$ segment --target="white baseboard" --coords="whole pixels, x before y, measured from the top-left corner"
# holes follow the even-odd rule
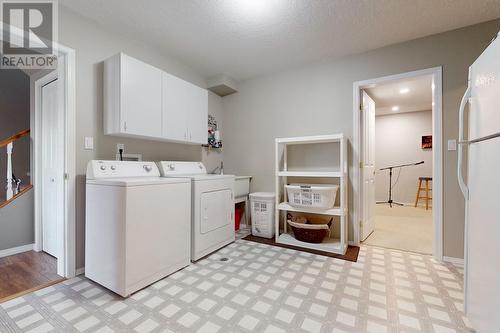
[[[27,244],[29,245],[25,245],[17,247],[7,249],[3,250],[0,250],[0,258],[16,254],[33,250],[34,246],[34,244]]]
[[[77,269],[76,270],[75,274],[76,276],[81,275],[85,273],[85,267],[82,267]]]
[[[458,267],[464,268],[464,259],[452,257],[443,256],[443,260],[444,262],[448,262]]]

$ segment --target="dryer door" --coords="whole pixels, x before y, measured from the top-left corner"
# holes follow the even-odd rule
[[[200,198],[201,216],[200,230],[201,234],[205,234],[222,227],[226,226],[232,222],[231,212],[232,213],[231,205],[233,201],[231,197],[231,189],[225,189],[223,190],[202,193]]]

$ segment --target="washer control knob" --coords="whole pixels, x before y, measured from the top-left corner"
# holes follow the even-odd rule
[[[152,170],[152,166],[150,165],[144,165],[144,170],[145,168],[146,172],[151,172]]]
[[[116,171],[116,166],[115,165],[111,165],[110,168],[110,169],[114,171],[115,169]]]
[[[175,170],[175,164],[171,163],[173,164],[169,164],[168,166],[170,170]]]
[[[102,171],[106,170],[106,166],[105,165],[101,165],[100,168]]]

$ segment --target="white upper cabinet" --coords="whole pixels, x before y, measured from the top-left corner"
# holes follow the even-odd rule
[[[208,92],[206,89],[202,89],[192,84],[188,83],[190,92],[189,95],[190,104],[188,115],[188,129],[189,141],[200,144],[206,144],[208,139]]]
[[[164,72],[162,74],[162,91],[163,101],[162,106],[163,110],[162,131],[162,135],[165,139],[169,139],[173,141],[188,141],[187,130],[187,115],[188,111],[186,106],[187,94],[187,82],[181,80],[174,76]]]
[[[167,73],[163,72],[163,95],[163,137],[168,140],[185,142],[197,144],[205,144],[207,140],[208,99],[208,91]]]
[[[197,144],[207,143],[208,91],[124,54],[120,53],[106,60],[104,64],[104,134],[121,136],[140,137],[157,140]]]
[[[153,138],[161,136],[162,132],[161,122],[162,118],[162,101],[161,97],[162,71],[138,60],[121,53],[105,61],[105,76],[104,91],[105,109],[104,126],[105,134],[135,136]]]

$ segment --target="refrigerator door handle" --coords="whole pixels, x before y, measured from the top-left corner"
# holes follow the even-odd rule
[[[469,191],[463,177],[463,150],[466,145],[464,142],[464,119],[465,107],[468,102],[469,96],[470,98],[470,93],[471,89],[469,84],[463,96],[460,104],[459,113],[459,140],[457,168],[457,172],[458,182],[461,190],[465,199],[468,200],[469,195]]]
[[[499,137],[500,137],[500,132],[496,133],[485,136],[471,140],[465,140],[459,143],[466,145],[480,142],[485,141]]]

